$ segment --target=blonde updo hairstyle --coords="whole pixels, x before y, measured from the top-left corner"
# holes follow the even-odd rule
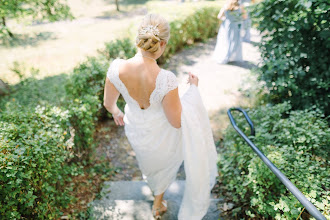
[[[170,37],[170,27],[166,19],[161,16],[157,14],[149,14],[144,17],[144,18],[138,30],[138,34],[136,40],[136,46],[148,52],[154,53],[158,52],[161,49],[160,44],[161,41],[166,41],[167,43]],[[145,31],[144,32],[145,28],[150,27],[150,26],[155,27],[159,30],[159,33],[155,33],[152,31]]]

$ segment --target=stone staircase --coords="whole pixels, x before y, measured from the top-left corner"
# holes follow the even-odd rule
[[[142,181],[118,181],[116,182],[106,182],[101,193],[103,196],[101,200],[96,200],[91,203],[92,208],[91,213],[93,219],[102,220],[152,220],[154,219],[151,213],[151,210],[153,199],[152,193],[146,183]],[[168,203],[168,211],[163,216],[162,220],[176,220],[183,194],[185,181],[174,181],[165,193],[164,198]],[[207,215],[202,220],[218,220],[220,212],[217,208],[217,203],[220,199],[212,199]]]

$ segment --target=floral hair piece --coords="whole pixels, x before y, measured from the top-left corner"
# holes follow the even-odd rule
[[[159,31],[158,27],[157,27],[158,25],[155,26],[151,25],[147,25],[146,27],[142,27],[140,31],[139,30],[139,34],[144,34],[151,33],[155,35],[156,36],[158,36],[160,32]]]

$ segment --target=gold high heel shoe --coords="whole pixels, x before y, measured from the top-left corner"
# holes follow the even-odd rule
[[[163,214],[167,211],[167,202],[168,201],[164,200],[162,202],[163,207],[158,208],[154,208],[154,205],[152,208],[152,212],[153,216],[156,220],[161,219]]]

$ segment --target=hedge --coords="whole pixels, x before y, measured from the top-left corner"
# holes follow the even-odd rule
[[[70,133],[68,120],[69,116],[68,111],[57,107],[45,106],[38,106],[30,111],[15,111],[15,109],[22,109],[23,107],[16,103],[8,103],[5,111],[0,114],[0,187],[0,216],[6,219],[19,219],[23,218],[34,219],[53,219],[55,215],[59,212],[60,207],[64,207],[71,202],[72,198],[68,194],[70,187],[64,187],[64,185],[70,175],[77,175],[79,170],[74,164],[69,166],[67,163],[73,156],[72,150],[73,142],[70,138]]]
[[[330,129],[323,113],[317,109],[302,110],[292,111],[288,102],[274,106],[262,107],[247,112],[255,125],[256,131],[255,137],[250,137],[255,144],[297,187],[326,217],[330,219],[330,179],[329,175],[330,167]],[[220,154],[219,167],[223,193],[230,196],[237,208],[233,210],[233,216],[240,217],[279,219],[296,219],[303,208],[299,201],[295,198],[235,131],[231,126],[226,129],[224,140],[224,146]],[[237,123],[244,133],[249,134],[249,128],[243,116],[237,118]],[[304,213],[304,220],[309,216]]]
[[[215,36],[218,30],[219,24],[219,20],[217,19],[217,15],[219,11],[219,8],[211,7],[205,7],[195,11],[195,13],[189,16],[184,19],[176,20],[170,22],[171,32],[170,40],[162,57],[160,57],[159,61],[161,64],[166,62],[172,56],[178,51],[187,46],[191,45],[195,42],[200,41],[204,41],[211,37]]]
[[[329,10],[330,10],[329,1],[325,0],[292,0],[288,1],[268,0],[264,0],[257,4],[252,11],[251,14],[257,24],[256,27],[261,31],[262,39],[260,47],[263,62],[260,71],[260,80],[265,82],[270,94],[269,96],[271,103],[281,103],[285,101],[290,101],[294,109],[302,109],[309,108],[315,105],[323,111],[326,115],[330,115],[329,97],[330,99],[330,65],[330,34],[329,25],[330,21]]]
[[[70,195],[71,187],[64,183],[70,180],[70,176],[77,175],[82,172],[81,167],[74,162],[78,160],[88,160],[94,149],[95,145],[93,137],[97,121],[101,118],[109,116],[103,107],[103,90],[106,73],[110,63],[115,58],[130,58],[137,52],[133,42],[127,39],[122,39],[105,44],[105,49],[101,50],[98,57],[90,57],[84,62],[78,65],[69,76],[64,74],[39,80],[32,77],[22,81],[17,85],[11,87],[11,95],[2,97],[0,103],[0,215],[8,219],[54,219],[60,217],[62,209],[68,206],[73,199]],[[193,14],[189,15],[182,20],[175,20],[170,23],[172,30],[170,43],[160,63],[164,63],[174,53],[186,45],[190,45],[195,41],[204,40],[216,34],[218,22],[215,18],[218,9],[208,7],[199,9]],[[123,109],[124,101],[120,98],[119,107]]]

